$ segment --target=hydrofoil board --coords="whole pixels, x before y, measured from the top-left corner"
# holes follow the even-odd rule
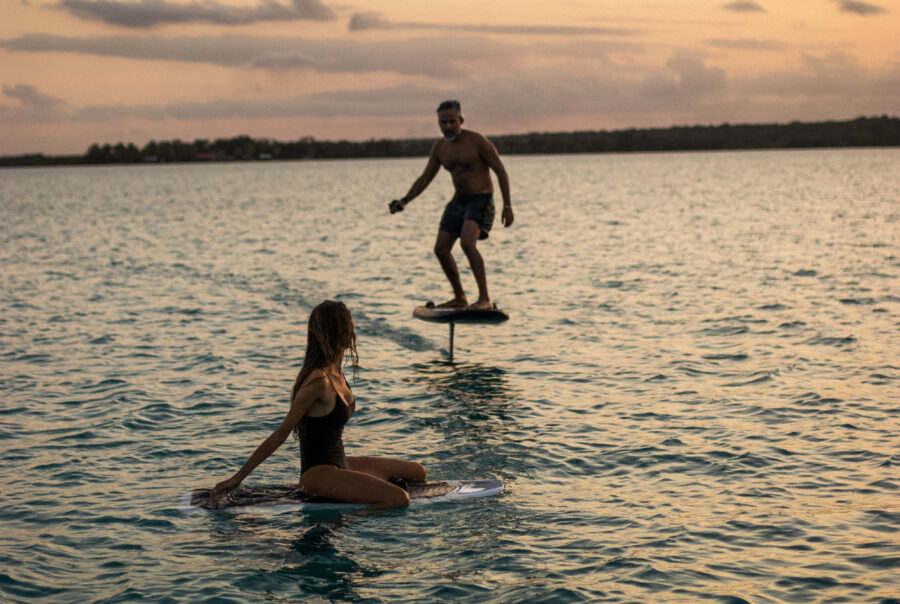
[[[430,300],[426,305],[417,307],[413,312],[414,317],[425,321],[441,323],[464,323],[487,324],[497,324],[509,320],[509,315],[495,305],[490,309],[473,309],[466,307],[438,307]]]

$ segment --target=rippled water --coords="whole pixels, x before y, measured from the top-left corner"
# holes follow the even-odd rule
[[[896,602],[900,588],[900,339],[900,150],[508,157],[518,221],[483,243],[493,297],[513,316],[504,326],[458,326],[455,363],[446,362],[447,328],[411,319],[415,304],[450,296],[430,247],[450,185],[445,174],[401,216],[386,213],[386,201],[403,193],[425,163],[417,160],[10,170],[0,171],[0,389],[0,493],[0,601],[80,601],[541,601]],[[349,453],[408,457],[425,463],[434,478],[502,478],[508,487],[502,497],[372,514],[184,514],[178,507],[178,492],[228,477],[281,420],[302,353],[307,312],[325,297],[344,299],[357,319],[361,368],[354,386],[360,408],[344,434]],[[249,478],[249,482],[291,482],[299,473],[298,445],[290,441]]]

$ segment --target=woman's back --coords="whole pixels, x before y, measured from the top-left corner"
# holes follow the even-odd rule
[[[343,428],[355,411],[355,401],[352,397],[349,405],[345,400],[327,374],[323,372],[324,379],[332,385],[331,390],[334,394],[334,404],[329,412],[321,416],[307,415],[302,421],[298,431],[300,440],[301,460],[301,475],[314,465],[331,465],[341,468],[346,468],[346,462],[342,438]],[[348,391],[350,386],[342,379]],[[312,374],[309,379],[317,379]]]

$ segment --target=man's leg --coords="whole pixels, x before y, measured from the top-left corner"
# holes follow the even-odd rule
[[[458,267],[452,254],[452,248],[458,236],[447,231],[439,230],[435,243],[434,251],[448,280],[449,280],[453,290],[454,298],[447,302],[437,305],[440,307],[463,307],[468,305],[467,300],[461,282]]]
[[[475,220],[466,220],[463,225],[462,231],[460,235],[460,242],[463,250],[468,259],[479,290],[479,296],[477,302],[471,306],[476,308],[491,309],[492,305],[489,297],[488,292],[485,268],[483,259],[477,248],[477,242],[481,233],[481,227]]]

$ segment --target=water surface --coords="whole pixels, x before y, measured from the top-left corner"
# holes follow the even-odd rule
[[[4,511],[0,526],[0,599],[16,602],[230,601],[543,601],[890,602],[900,593],[900,473],[900,349],[899,150],[862,150],[509,157],[517,223],[482,242],[493,297],[513,318],[502,326],[458,326],[455,363],[446,362],[447,328],[411,319],[413,306],[450,295],[431,249],[440,213],[451,192],[446,174],[399,216],[385,211],[421,171],[425,160],[400,160],[62,168],[0,171],[0,441]],[[186,514],[177,507],[179,491],[227,478],[282,419],[302,354],[308,310],[324,298],[340,298],[354,311],[359,337],[358,411],[344,433],[349,453],[416,458],[437,478],[501,478],[508,488],[499,498],[370,514]],[[290,441],[247,480],[290,483],[299,473],[298,446]]]

